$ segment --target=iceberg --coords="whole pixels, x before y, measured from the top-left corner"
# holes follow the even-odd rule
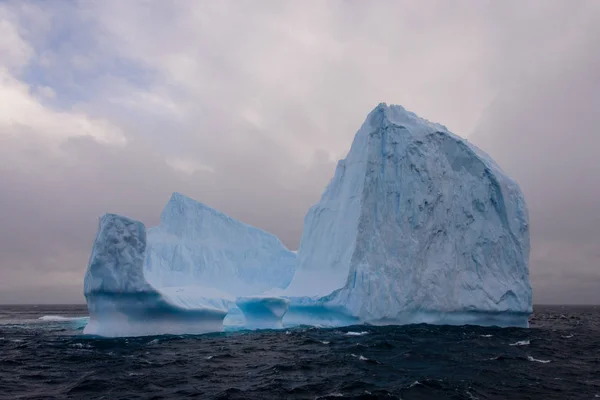
[[[289,310],[284,319],[284,323],[333,326],[360,323],[383,324],[429,323],[438,324],[470,324],[526,327],[532,308],[532,294],[529,278],[529,228],[527,208],[520,187],[484,152],[449,131],[446,127],[423,119],[399,106],[381,103],[371,112],[355,137],[347,157],[338,163],[335,174],[318,203],[311,208],[305,218],[295,275],[282,295],[290,301]]]
[[[296,263],[296,255],[287,249],[276,236],[236,220],[223,213],[179,193],[174,193],[162,212],[159,225],[148,230],[148,237],[144,273],[149,282],[158,287],[174,287],[192,285],[208,286],[235,296],[249,296],[263,293],[272,289],[283,289],[288,286],[294,274]]]
[[[234,219],[218,211],[178,193],[174,193],[162,212],[160,224],[146,231],[143,223],[113,214],[107,214],[101,218],[84,281],[84,290],[91,319],[84,333],[105,336],[132,336],[162,334],[192,334],[222,331],[225,317],[229,316],[236,324],[258,328],[279,327],[288,302],[280,297],[266,295],[271,291],[287,287],[294,273],[297,255],[290,251],[273,235]],[[238,321],[245,309],[248,313],[247,323]],[[245,306],[254,301],[258,303],[254,306]]]
[[[109,337],[136,336],[166,334],[195,334],[221,331],[223,327],[223,320],[234,301],[233,297],[214,289],[195,286],[162,288],[157,288],[148,282],[144,273],[145,250],[147,245],[145,227],[141,222],[113,214],[106,214],[100,218],[98,230],[84,280],[84,293],[87,302],[90,319],[84,330],[85,334]]]
[[[239,308],[246,320],[240,324],[247,328],[280,328],[282,316],[287,308],[288,301],[275,295],[269,297],[266,293],[287,287],[294,274],[296,263],[296,254],[288,250],[276,236],[236,220],[221,212],[178,193],[174,193],[162,212],[159,226],[148,229],[148,247],[146,253],[145,273],[149,282],[161,287],[200,285],[217,289],[239,299],[233,306]],[[236,321],[236,310],[231,310],[228,320]]]
[[[335,174],[322,196],[306,215],[299,251],[289,251],[276,237],[175,192],[162,212],[159,225],[147,230],[141,222],[110,213],[101,217],[83,285],[91,319],[83,332],[103,336],[127,336],[216,332],[223,331],[227,318],[244,320],[237,325],[249,328],[276,328],[300,324],[335,326],[358,324],[403,324],[414,323],[491,325],[527,327],[532,307],[532,293],[529,278],[529,225],[526,204],[520,188],[487,154],[441,125],[427,121],[399,106],[380,104],[372,111],[356,134],[347,157],[338,163]]]

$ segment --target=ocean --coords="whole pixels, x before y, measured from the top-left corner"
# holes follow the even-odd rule
[[[26,305],[20,306],[0,306],[0,399],[160,399],[183,398],[216,399],[543,399],[600,399],[600,306],[535,306],[529,329],[418,325],[378,327],[365,325],[340,328],[299,327],[281,330],[242,331],[194,336],[164,336],[112,339],[89,338],[81,334],[88,318],[85,305]]]

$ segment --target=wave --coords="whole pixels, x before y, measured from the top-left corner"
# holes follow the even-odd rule
[[[511,343],[510,346],[523,346],[531,344],[529,340],[524,340],[522,341],[518,341],[514,343]]]
[[[350,336],[360,336],[368,334],[368,332],[366,331],[359,332],[355,332],[349,331],[348,333],[347,331],[345,335]]]
[[[550,363],[551,361],[552,360],[547,360],[535,359],[534,357],[530,356],[527,357],[529,361],[543,363]]]

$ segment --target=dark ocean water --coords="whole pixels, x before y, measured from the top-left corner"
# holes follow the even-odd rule
[[[600,399],[600,307],[537,306],[529,329],[435,326],[423,325],[378,327],[360,326],[334,329],[298,328],[279,331],[245,331],[195,336],[170,336],[116,339],[99,339],[82,336],[82,330],[87,321],[84,317],[87,312],[85,306],[0,306],[0,398],[45,399],[59,398],[116,399],[204,398],[209,399],[334,399],[343,398],[366,399]]]

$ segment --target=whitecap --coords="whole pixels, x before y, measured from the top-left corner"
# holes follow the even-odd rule
[[[359,356],[359,360],[364,361],[368,361],[369,359],[361,355]]]
[[[528,356],[528,360],[534,362],[545,363],[543,364],[548,363],[552,362],[550,361],[552,360],[546,360],[536,359],[531,356]]]
[[[482,336],[480,337],[489,338],[494,336],[490,334],[485,334],[487,335],[479,335]]]
[[[159,340],[158,339],[155,339],[151,340],[149,343],[148,341],[148,345],[154,345],[159,343]]]
[[[205,357],[206,360],[210,360],[215,356],[212,355],[210,356]]]
[[[345,335],[350,336],[360,336],[368,334],[370,332],[364,331],[360,332],[356,332],[348,331],[350,332],[346,332]]]
[[[326,345],[330,343],[329,341],[321,341],[322,344]]]
[[[562,335],[562,338],[567,338],[565,339],[571,338],[575,335],[571,334],[569,335]]]
[[[79,348],[90,348],[92,347],[88,344],[79,343],[75,343],[71,345],[72,347]]]
[[[514,343],[510,344],[510,346],[523,346],[531,344],[529,340],[524,340],[522,341],[518,341]]]

